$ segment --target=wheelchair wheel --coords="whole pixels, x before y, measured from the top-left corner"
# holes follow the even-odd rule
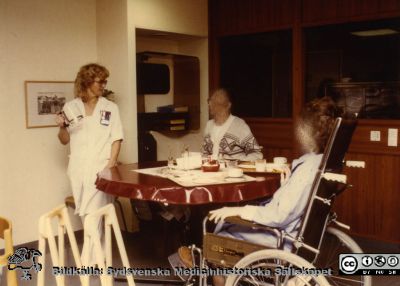
[[[320,253],[317,260],[315,264],[317,267],[324,268],[331,268],[333,271],[333,275],[326,277],[329,282],[332,286],[338,285],[355,286],[360,285],[367,286],[371,286],[371,276],[363,275],[339,275],[338,271],[339,265],[339,254],[344,253],[363,253],[362,249],[358,245],[352,238],[343,232],[337,229],[332,227],[328,227],[325,234],[324,239],[320,248]]]
[[[237,269],[237,273],[229,275],[224,286],[250,286],[254,285],[271,286],[329,286],[329,284],[323,275],[316,276],[294,273],[295,270],[300,270],[304,267],[306,269],[311,269],[315,268],[313,265],[302,258],[296,255],[286,251],[274,249],[267,249],[254,252],[241,259],[233,268]]]

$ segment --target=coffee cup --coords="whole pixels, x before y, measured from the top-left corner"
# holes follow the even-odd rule
[[[228,176],[234,178],[242,177],[243,175],[243,170],[239,168],[229,168],[228,171]]]
[[[257,159],[255,162],[255,166],[256,172],[265,172],[266,168],[266,160],[264,159]]]
[[[70,104],[65,104],[62,111],[62,114],[64,118],[66,126],[68,126],[71,128],[78,126],[80,122],[83,118],[83,116],[78,107],[78,106]]]

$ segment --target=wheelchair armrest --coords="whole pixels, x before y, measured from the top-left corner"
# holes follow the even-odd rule
[[[280,233],[280,229],[271,227],[256,223],[255,222],[243,219],[241,217],[237,216],[233,216],[225,218],[225,222],[243,226],[254,229],[258,229],[279,234]]]
[[[252,221],[247,220],[243,219],[239,216],[232,216],[225,218],[225,222],[239,225],[246,226],[250,228],[251,228],[255,225],[258,225]]]

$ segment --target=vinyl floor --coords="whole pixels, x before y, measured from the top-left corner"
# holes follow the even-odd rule
[[[150,227],[144,226],[140,232],[134,233],[123,233],[125,244],[130,262],[132,267],[153,269],[159,267],[163,269],[170,269],[167,258],[181,243],[185,238],[178,234],[180,231],[176,226],[167,224],[161,225],[157,224]],[[363,239],[357,239],[365,253],[400,253],[400,245],[379,242]],[[400,286],[400,276],[373,276],[373,286]],[[57,285],[54,276],[51,272],[52,265],[50,259],[50,255],[47,253],[45,285]],[[19,280],[19,285],[28,286],[37,284],[37,274],[32,270],[32,280],[27,281]],[[65,285],[80,285],[78,276],[67,276]],[[113,267],[120,267],[121,264],[117,249],[113,249]],[[135,285],[178,285],[173,283],[159,282],[161,283],[137,281]],[[73,265],[72,254],[68,244],[66,247],[66,265]],[[91,279],[91,285],[96,286],[101,284],[99,278],[95,277]],[[79,247],[82,248],[82,233],[77,231],[77,238]],[[114,286],[127,285],[126,281],[114,281]],[[0,284],[0,286],[6,286],[4,272]],[[37,248],[37,243],[32,243],[29,247]],[[164,277],[164,279],[178,279],[171,276],[169,277]],[[21,273],[18,269],[18,274],[20,277]]]

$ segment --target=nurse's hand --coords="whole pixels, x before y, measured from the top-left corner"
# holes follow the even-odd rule
[[[115,161],[109,160],[109,161],[104,169],[108,169],[113,167],[117,165],[117,162]]]
[[[60,127],[65,127],[65,120],[62,114],[57,114],[55,118],[55,120],[56,124]]]
[[[225,218],[232,216],[242,216],[240,215],[244,212],[244,208],[242,207],[224,207],[216,210],[210,211],[210,215],[209,219],[212,221],[214,220],[215,223],[217,223],[222,220],[222,221],[226,219]]]
[[[68,129],[66,128],[65,119],[61,114],[57,114],[55,118],[56,125],[57,124],[60,128],[58,134],[59,141],[64,145],[68,144],[70,140],[70,137]]]

